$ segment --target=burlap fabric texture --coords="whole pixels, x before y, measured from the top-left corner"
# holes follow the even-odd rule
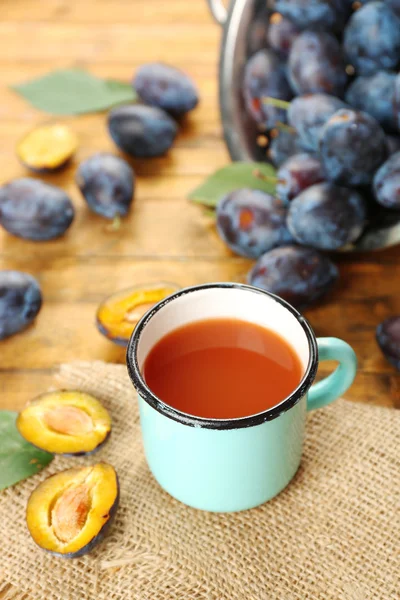
[[[149,472],[143,454],[136,398],[124,367],[95,362],[66,365],[61,368],[60,383],[65,387],[83,390],[98,396],[112,414],[113,430],[109,441],[95,456],[84,458],[56,458],[44,472],[0,494],[0,589],[7,600],[270,600],[394,600],[400,598],[400,411],[340,401],[309,415],[303,461],[295,479],[278,497],[259,508],[237,514],[213,514],[190,509],[172,498],[160,488]],[[79,464],[91,464],[99,460],[109,461],[118,471],[121,487],[120,507],[108,537],[90,555],[74,560],[55,558],[36,547],[26,529],[24,515],[29,494],[42,479],[55,472]]]

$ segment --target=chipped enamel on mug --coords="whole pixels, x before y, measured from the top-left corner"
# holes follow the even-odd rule
[[[245,510],[262,504],[275,496],[286,487],[295,474],[300,464],[305,431],[307,411],[325,406],[343,394],[352,383],[356,373],[356,359],[354,351],[347,343],[335,338],[316,338],[307,320],[290,305],[279,297],[252,286],[230,283],[214,283],[183,289],[162,300],[144,315],[134,330],[127,349],[127,362],[129,374],[138,394],[142,433],[146,459],[155,478],[164,489],[175,498],[192,507],[208,511],[227,512]],[[142,375],[144,361],[155,344],[170,331],[193,321],[220,317],[241,319],[255,323],[278,333],[294,348],[301,361],[303,372],[300,384],[291,394],[277,405],[258,414],[234,419],[207,419],[184,413],[166,404],[151,392]],[[317,370],[318,360],[336,360],[340,364],[331,375],[312,386]],[[262,393],[269,394],[267,380]]]

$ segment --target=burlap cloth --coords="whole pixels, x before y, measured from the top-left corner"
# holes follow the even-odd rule
[[[143,454],[136,399],[124,367],[97,363],[74,363],[61,368],[60,379],[63,386],[88,391],[101,399],[112,414],[113,428],[110,440],[93,458],[56,458],[44,472],[0,494],[0,587],[6,599],[49,600],[276,600],[387,600],[400,598],[400,411],[340,401],[309,415],[304,455],[300,469],[293,482],[274,500],[257,509],[235,514],[212,514],[191,509],[176,501],[160,488],[148,471]],[[55,558],[35,546],[26,529],[24,515],[28,496],[40,480],[57,471],[79,464],[89,464],[98,460],[109,461],[118,471],[121,487],[121,499],[115,522],[106,538],[90,555],[74,560]]]

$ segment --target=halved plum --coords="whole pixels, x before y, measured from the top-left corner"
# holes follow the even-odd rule
[[[41,125],[32,130],[21,139],[17,147],[17,154],[19,159],[26,167],[35,172],[44,173],[54,171],[62,168],[67,164],[75,152],[78,146],[78,140],[75,134],[66,125],[58,123]]]
[[[72,455],[84,455],[96,451],[106,440],[111,430],[111,419],[108,412],[97,399],[88,394],[73,390],[61,390],[53,392],[46,393],[33,400],[22,410],[17,419],[17,427],[20,433],[27,441],[40,448],[52,453]]]
[[[106,463],[99,463],[92,466],[84,467],[76,467],[54,474],[43,481],[32,493],[27,503],[26,518],[28,528],[31,535],[36,544],[45,550],[64,558],[73,558],[81,556],[91,551],[94,546],[102,540],[117,509],[119,500],[119,487],[117,474],[112,466]]]
[[[180,288],[178,285],[171,283],[159,282],[157,283],[141,284],[114,294],[105,299],[100,305],[97,312],[97,326],[100,332],[114,343],[121,346],[126,347],[129,341],[131,335],[137,323],[146,311],[160,301]]]

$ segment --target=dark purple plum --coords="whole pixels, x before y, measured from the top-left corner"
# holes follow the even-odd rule
[[[279,198],[286,203],[293,200],[297,196],[305,189],[319,182],[322,182],[325,178],[321,162],[316,156],[306,153],[300,153],[292,156],[283,163],[277,172],[277,179],[276,192]]]
[[[400,22],[385,3],[377,1],[378,2],[370,2],[363,6],[352,15],[344,31],[344,50],[350,62],[358,75],[369,75],[381,70],[390,70],[396,68],[400,61]]]
[[[96,213],[107,218],[112,219],[118,216],[125,216],[128,212],[133,199],[134,187],[134,172],[130,165],[122,158],[109,153],[98,153],[81,162],[76,173],[76,182],[81,192],[89,207]]]
[[[220,236],[227,245],[237,254],[252,258],[257,258],[266,251],[276,246],[289,242],[291,238],[286,226],[287,211],[282,201],[262,191],[243,188],[233,191],[221,199],[217,207],[217,229]]]
[[[387,208],[400,210],[400,151],[390,156],[386,162],[379,168],[374,177],[373,184],[374,196],[378,203]]]
[[[400,371],[400,316],[394,316],[388,318],[378,325],[376,332],[376,336],[377,342],[381,350],[385,357],[396,369]]]
[[[277,123],[286,121],[286,110],[263,102],[263,97],[271,97],[282,100],[291,100],[292,93],[288,82],[286,78],[284,65],[273,51],[269,50],[261,50],[250,58],[245,67],[243,89],[244,98],[247,111],[255,121],[259,125],[266,129],[271,129],[275,127]]]
[[[390,9],[396,16],[400,17],[400,0],[385,0],[386,5],[387,5]]]
[[[266,49],[267,45],[268,17],[264,11],[259,15],[250,23],[247,38],[247,55],[250,56],[262,49]]]
[[[65,192],[57,187],[32,178],[18,178],[0,187],[0,223],[6,231],[18,237],[34,241],[45,241],[59,237],[64,234],[73,222],[75,212],[72,202]]]
[[[351,4],[350,0],[275,0],[274,8],[279,13],[289,19],[301,29],[313,29],[334,30],[342,28],[347,20],[351,10]]]
[[[19,271],[5,270],[0,272],[0,341],[26,328],[36,317],[42,305],[42,294],[38,282],[31,275]]]
[[[288,71],[290,83],[296,94],[326,93],[339,97],[343,96],[347,80],[347,75],[340,45],[334,36],[324,32],[303,31],[293,42],[288,61]]]
[[[400,132],[400,73],[396,76],[395,83],[393,106],[394,114],[396,125],[396,131]]]
[[[380,71],[372,75],[357,77],[348,88],[345,96],[346,102],[354,108],[364,111],[369,114],[377,120],[385,130],[392,131],[397,131],[398,127],[394,107],[394,100],[396,73],[390,72]]]
[[[293,22],[278,13],[274,13],[271,17],[270,20],[267,37],[268,42],[271,48],[277,52],[282,58],[287,58],[295,38],[299,35],[300,31]]]
[[[290,204],[287,223],[289,229],[295,240],[302,244],[324,250],[337,250],[353,242],[359,238],[366,224],[367,213],[364,199],[357,191],[327,183],[321,183],[310,187],[297,196]]]
[[[385,134],[378,122],[368,114],[364,112],[350,109],[341,109],[330,118],[322,129],[320,136],[320,156],[323,164],[327,179],[341,185],[356,186],[369,184],[372,180],[374,173],[385,160],[388,154],[388,149]]]
[[[250,284],[276,294],[284,299],[297,308],[302,309],[314,303],[330,290],[338,278],[338,270],[328,257],[311,248],[300,247],[292,245],[274,249],[261,256],[248,275],[248,280]]]
[[[289,157],[303,150],[302,148],[299,137],[296,132],[292,132],[285,129],[281,129],[276,136],[272,138],[269,147],[267,154],[272,163],[277,167],[284,163]]]
[[[146,158],[162,156],[169,150],[172,145],[177,134],[178,128],[176,122],[164,111],[156,107],[140,105],[123,105],[115,108],[108,114],[108,128],[111,136],[116,145],[123,151],[131,156],[139,158]]]
[[[386,139],[387,139],[387,142],[389,155],[391,155],[399,151],[400,151],[400,136],[394,135],[388,135]]]
[[[343,101],[336,97],[325,94],[316,93],[297,97],[292,100],[288,112],[288,120],[290,125],[296,129],[300,138],[303,147],[315,152],[319,150],[319,138],[321,130],[329,118],[339,110],[348,107]]]
[[[194,83],[188,75],[182,71],[172,66],[159,62],[142,65],[137,71],[132,84],[134,89],[142,100],[146,104],[160,108],[175,116],[179,117],[195,108],[199,101],[199,97],[197,89]]]

